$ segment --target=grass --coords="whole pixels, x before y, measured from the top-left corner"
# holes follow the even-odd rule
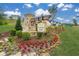
[[[16,20],[6,19],[7,20],[3,19],[5,20],[0,20],[1,21],[5,23],[6,22],[8,24],[0,25],[0,33],[9,31],[10,30],[14,29],[15,23],[16,25]]]
[[[65,32],[61,33],[60,37],[61,41],[61,45],[57,47],[54,51],[50,53],[51,55],[52,57],[52,55],[57,56],[78,56],[79,54],[79,27],[65,26]],[[3,25],[1,26],[0,27],[0,33],[8,31],[13,29],[14,27],[14,25]]]
[[[14,25],[0,25],[0,33],[9,31],[10,30],[14,29]]]
[[[60,46],[59,46],[51,53],[49,54],[56,56],[78,56],[79,54],[79,27],[77,27],[65,26],[65,30],[67,30],[65,32],[61,33],[60,37],[61,41],[62,42]]]

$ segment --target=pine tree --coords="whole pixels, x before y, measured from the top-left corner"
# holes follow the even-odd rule
[[[22,30],[21,21],[19,16],[16,22],[15,28],[18,32],[18,30]]]
[[[51,16],[51,21],[55,18],[57,11],[57,4],[53,4],[48,10],[50,12]]]

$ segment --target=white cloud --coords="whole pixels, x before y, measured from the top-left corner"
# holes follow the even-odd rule
[[[7,14],[9,16],[13,15],[17,15],[21,16],[21,12],[15,11],[5,11],[4,14]]]
[[[61,4],[57,4],[59,5],[56,7],[61,8],[65,5],[63,3],[59,3]]]
[[[77,16],[78,17],[79,17],[79,13],[75,15]]]
[[[71,4],[68,4],[64,5],[64,8],[73,8],[73,5]]]
[[[44,10],[43,9],[39,9],[35,11],[35,16],[37,17],[41,16],[44,12]]]
[[[44,15],[50,15],[49,11],[47,10],[45,10],[43,14]]]
[[[62,17],[57,17],[56,19],[61,21],[64,20]]]
[[[73,11],[78,12],[79,12],[79,8],[77,8]]]
[[[67,19],[62,21],[64,22],[62,23],[71,23],[71,21]]]
[[[16,7],[15,11],[19,11],[18,7],[17,9]]]
[[[73,5],[71,4],[67,4],[59,3],[61,4],[57,4],[59,5],[56,7],[61,8],[62,11],[66,11],[72,9],[73,7]]]
[[[54,4],[48,4],[48,6],[52,6]]]
[[[32,6],[31,4],[25,4],[23,5],[29,8],[33,7]]]
[[[64,11],[68,10],[68,8],[62,8],[62,11]]]
[[[56,19],[58,19],[56,20],[62,23],[70,23],[72,22],[68,19],[65,19],[61,17],[57,17]]]
[[[37,9],[35,12],[35,16],[38,17],[40,17],[42,15],[46,16],[44,15],[50,15],[49,11],[48,10],[44,10],[40,8],[41,9]]]
[[[39,3],[33,3],[37,6],[39,6],[41,4]]]
[[[73,5],[71,4],[65,4],[62,9],[62,11],[66,11],[72,9],[73,7]]]

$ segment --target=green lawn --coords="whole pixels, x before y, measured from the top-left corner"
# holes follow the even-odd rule
[[[79,27],[77,27],[65,26],[65,32],[61,33],[60,38],[62,43],[61,44],[61,45],[56,48],[52,54],[51,52],[51,55],[58,56],[74,56],[72,55],[76,56],[79,55]],[[2,25],[4,26],[0,26],[0,33],[3,32],[5,32],[10,30],[14,28],[14,25]]]
[[[8,31],[13,29],[14,27],[14,25],[0,25],[0,33]]]
[[[79,27],[75,27],[67,26],[65,28],[66,31],[62,33],[61,32],[60,38],[62,43],[61,44],[61,45],[56,48],[53,53],[49,53],[52,55],[57,56],[78,56],[79,54]]]
[[[11,20],[7,19],[5,20],[0,20],[1,21],[6,22],[8,24],[0,25],[0,33],[8,31],[14,29],[15,23],[16,25],[16,20],[13,20],[9,19]]]

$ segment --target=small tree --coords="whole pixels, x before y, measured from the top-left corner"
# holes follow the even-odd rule
[[[22,30],[21,21],[19,16],[18,19],[16,22],[15,28],[18,32],[18,30]]]
[[[3,20],[4,18],[4,11],[2,7],[0,7],[0,20]]]
[[[0,25],[3,25],[4,23],[5,18],[4,15],[5,17],[4,12],[3,8],[0,7]]]
[[[73,22],[75,26],[79,25],[77,23],[77,21],[74,17],[73,20]]]

